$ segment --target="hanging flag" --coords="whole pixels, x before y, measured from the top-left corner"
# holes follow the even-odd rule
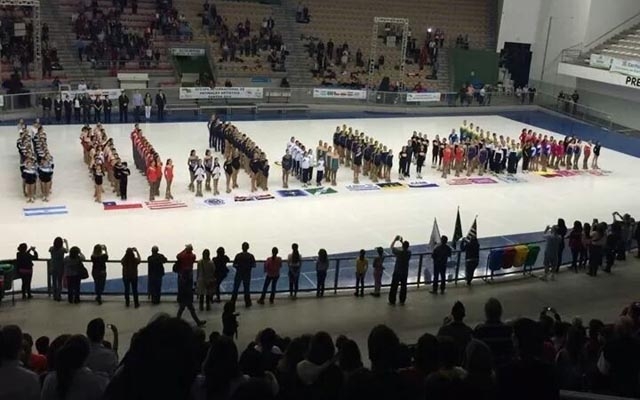
[[[472,225],[470,228],[468,233],[465,239],[468,243],[471,239],[476,238],[477,238],[477,216],[476,216]]]
[[[436,218],[434,218],[434,222],[430,238],[428,245],[433,249],[440,243],[441,236],[440,233]]]
[[[454,232],[453,234],[452,241],[453,248],[456,249],[457,243],[462,237],[463,236],[462,231],[461,220],[459,211],[458,207],[457,214]]]

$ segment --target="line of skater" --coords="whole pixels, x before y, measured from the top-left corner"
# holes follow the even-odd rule
[[[52,180],[54,169],[54,165],[53,158],[49,151],[47,141],[47,135],[39,119],[36,119],[31,127],[27,127],[24,120],[20,119],[18,126],[18,137],[16,146],[18,150],[20,158],[20,170],[22,181],[23,194],[26,199],[27,203],[34,203],[37,197],[38,181],[42,202],[48,202],[51,194]]]
[[[486,173],[514,175],[519,171],[523,173],[534,172],[546,172],[551,169],[579,170],[581,164],[582,170],[599,169],[598,161],[601,150],[600,142],[582,141],[576,137],[569,136],[563,139],[556,139],[552,136],[535,133],[531,130],[523,129],[518,141],[493,132],[485,131],[477,125],[469,124],[464,120],[458,132],[454,128],[447,138],[442,138],[438,135],[431,141],[424,135],[415,131],[399,154],[399,180],[410,178],[410,168],[413,162],[416,166],[417,179],[421,179],[430,144],[432,149],[431,168],[441,172],[441,177],[445,179],[452,174],[456,177],[475,174],[482,176]],[[520,160],[522,164],[519,169]]]
[[[215,195],[220,194],[217,186],[221,171],[225,173],[225,193],[231,193],[233,189],[239,189],[237,178],[240,170],[244,170],[250,178],[250,190],[253,194],[259,190],[267,191],[270,166],[265,152],[261,150],[258,146],[247,134],[243,133],[234,125],[229,122],[222,122],[215,113],[208,122],[209,138],[209,148],[223,155],[222,171],[218,170],[220,166],[216,157],[208,169],[206,164],[203,164],[204,176],[201,175],[200,179],[205,179],[208,183],[210,175],[214,185],[213,190]],[[193,182],[198,183],[198,175],[192,175],[190,190],[193,190]],[[204,190],[211,191],[210,185],[206,182]],[[190,165],[190,174],[192,170]]]

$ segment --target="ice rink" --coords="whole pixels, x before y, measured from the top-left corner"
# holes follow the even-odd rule
[[[165,210],[152,210],[143,205],[149,193],[144,177],[134,170],[129,135],[133,125],[107,125],[107,132],[113,139],[121,157],[129,162],[132,172],[129,182],[129,203],[142,203],[144,208],[105,211],[102,204],[93,202],[93,185],[83,161],[79,125],[47,127],[49,149],[54,158],[53,194],[49,203],[27,204],[22,195],[18,153],[15,146],[18,130],[14,127],[0,127],[1,161],[0,178],[6,191],[0,199],[4,238],[0,245],[0,257],[12,258],[19,243],[24,242],[37,247],[41,257],[48,257],[47,250],[56,236],[63,236],[89,256],[94,243],[106,243],[112,260],[120,258],[127,247],[136,246],[145,258],[153,244],[171,258],[187,243],[192,243],[199,254],[202,249],[223,246],[232,254],[239,250],[241,242],[248,241],[257,258],[267,258],[273,245],[287,251],[292,242],[298,242],[303,256],[313,256],[321,246],[331,254],[388,245],[397,233],[414,244],[427,243],[435,216],[443,234],[452,235],[456,211],[460,207],[464,234],[477,213],[479,237],[539,231],[562,216],[570,225],[574,219],[589,220],[594,217],[609,220],[613,210],[640,213],[637,194],[640,178],[636,172],[637,158],[606,148],[601,149],[600,168],[611,172],[606,176],[583,174],[577,176],[546,178],[535,173],[517,175],[526,182],[508,183],[492,177],[498,183],[450,185],[430,165],[430,148],[423,178],[439,187],[351,191],[346,188],[352,181],[351,169],[341,167],[335,194],[283,198],[277,192],[281,187],[281,169],[273,163],[280,160],[292,135],[314,149],[320,139],[330,143],[335,126],[346,124],[391,147],[396,155],[415,129],[432,139],[436,134],[447,135],[465,119],[491,132],[516,138],[523,127],[556,137],[561,135],[498,116],[458,116],[450,117],[233,122],[266,152],[272,166],[269,181],[269,193],[275,197],[268,200],[236,202],[234,196],[250,194],[248,176],[240,171],[239,188],[229,195],[224,194],[212,205],[205,203],[213,196],[206,192],[204,198],[196,198],[187,188],[189,177],[185,161],[193,148],[202,157],[209,141],[205,123],[140,124],[144,133],[163,159],[172,158],[176,166],[173,192],[175,199],[184,202],[188,207]],[[66,206],[67,214],[25,216],[25,208]],[[35,269],[33,287],[45,285],[45,270]],[[118,201],[105,185],[104,201]],[[119,276],[119,268],[112,264],[111,276]],[[300,188],[300,184],[292,178],[289,189]],[[360,184],[370,183],[367,177],[361,177]],[[396,157],[393,177],[398,178]]]

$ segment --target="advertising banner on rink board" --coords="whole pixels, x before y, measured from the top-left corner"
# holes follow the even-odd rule
[[[423,93],[407,93],[407,97],[406,102],[436,102],[440,101],[441,97],[441,93],[437,92],[436,93],[430,92]]]
[[[632,60],[620,59],[614,58],[611,63],[611,67],[610,70],[611,72],[623,74],[629,76],[640,77],[640,61]]]
[[[172,56],[187,56],[191,57],[200,56],[204,56],[205,54],[205,49],[203,48],[172,48],[171,47],[170,52]]]
[[[99,95],[104,98],[106,95],[111,99],[117,99],[120,95],[122,91],[121,89],[103,89],[91,90],[87,89],[87,90],[66,90],[61,91],[61,95],[63,99],[68,95],[72,99],[76,94],[79,95],[88,94],[91,98],[95,98],[95,96]]]
[[[263,88],[255,87],[217,87],[213,88],[207,87],[180,87],[179,97],[181,100],[198,99],[263,99]]]
[[[335,89],[323,88],[315,88],[313,91],[313,98],[349,99],[364,100],[367,98],[367,94],[366,90]]]

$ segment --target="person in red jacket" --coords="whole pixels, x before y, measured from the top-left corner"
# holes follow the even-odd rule
[[[174,272],[178,274],[178,299],[179,307],[177,317],[181,318],[183,312],[186,308],[198,326],[203,326],[206,322],[198,318],[193,305],[193,266],[196,261],[196,257],[193,252],[193,248],[191,244],[187,244],[184,250],[176,256],[177,261],[174,267]]]
[[[455,158],[455,177],[459,177],[463,167],[463,161],[465,152],[464,147],[460,144],[455,146],[454,156]]]
[[[447,178],[447,176],[450,172],[451,165],[453,153],[451,146],[449,144],[445,144],[444,151],[443,149],[442,171],[442,178]]]
[[[171,191],[171,188],[174,175],[173,170],[174,167],[171,159],[167,159],[167,161],[164,168],[164,177],[166,182],[166,186],[165,199],[168,200],[172,200],[173,198]]]
[[[156,186],[159,181],[159,172],[157,167],[155,161],[152,160],[148,165],[146,172],[146,176],[149,184],[149,201],[154,201],[157,190],[156,191]]]

